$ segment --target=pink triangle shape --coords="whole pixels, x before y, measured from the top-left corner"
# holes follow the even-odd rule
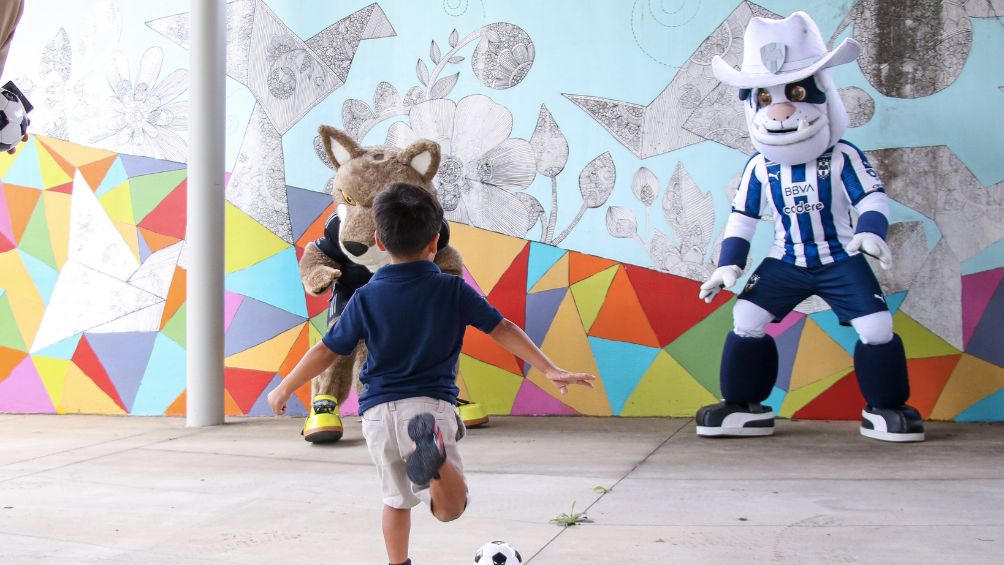
[[[1004,276],[1004,267],[968,275],[962,277],[962,314],[964,346],[968,346],[969,341],[981,319],[984,311],[989,303]]]
[[[341,404],[339,412],[341,416],[357,416],[359,407],[358,400],[358,396],[354,387],[352,387],[347,397]]]
[[[229,328],[235,316],[238,309],[244,298],[244,296],[239,294],[233,293],[229,291],[225,291],[225,330]]]
[[[485,296],[484,292],[477,283],[473,277],[469,272],[465,266],[462,269],[463,278],[473,289],[477,291],[480,296]]]
[[[777,323],[767,324],[765,332],[775,338],[777,338],[806,317],[803,313],[792,311],[779,322]]]
[[[0,383],[0,413],[55,413],[50,397],[41,380],[33,364],[30,356],[26,356],[20,364],[16,366],[9,376]]]
[[[576,411],[544,391],[530,380],[525,379],[514,401],[510,414],[514,416],[547,415],[558,415],[562,416],[573,415],[579,415]]]
[[[4,190],[0,190],[0,235],[4,236],[9,242],[14,242],[15,238],[13,232]]]

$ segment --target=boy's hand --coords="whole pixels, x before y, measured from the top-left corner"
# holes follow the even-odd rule
[[[267,401],[272,411],[277,415],[281,415],[285,413],[287,401],[291,395],[285,391],[281,383],[267,395]]]
[[[566,394],[568,385],[574,384],[595,388],[592,382],[596,377],[586,373],[578,373],[570,372],[560,369],[552,371],[548,371],[545,375],[548,379],[558,387],[561,394]]]

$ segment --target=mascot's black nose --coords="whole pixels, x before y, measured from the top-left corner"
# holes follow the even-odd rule
[[[368,246],[361,243],[350,241],[343,241],[342,243],[345,249],[353,255],[359,257],[366,253],[368,249]]]

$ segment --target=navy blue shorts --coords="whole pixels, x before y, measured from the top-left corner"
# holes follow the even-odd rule
[[[752,302],[775,316],[775,321],[782,319],[801,302],[812,295],[817,295],[830,305],[842,325],[850,325],[850,321],[859,317],[888,310],[883,293],[876,277],[862,254],[857,254],[846,259],[814,268],[799,267],[774,258],[765,259],[749,279],[739,298]]]

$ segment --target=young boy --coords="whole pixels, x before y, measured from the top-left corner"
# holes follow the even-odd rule
[[[463,513],[467,504],[467,489],[457,442],[464,434],[463,424],[453,411],[459,391],[455,384],[455,369],[468,324],[491,336],[499,344],[543,372],[564,394],[571,383],[592,387],[593,375],[568,372],[556,366],[516,325],[506,319],[460,277],[443,274],[433,262],[444,212],[428,190],[400,183],[379,194],[373,203],[377,247],[388,252],[392,263],[380,269],[367,284],[354,294],[339,320],[267,397],[272,410],[281,415],[292,392],[330,365],[337,355],[348,355],[363,340],[369,354],[358,380],[364,385],[359,401],[363,432],[383,486],[383,532],[390,564],[409,565],[410,509],[425,500],[436,518],[442,521],[453,521]]]

